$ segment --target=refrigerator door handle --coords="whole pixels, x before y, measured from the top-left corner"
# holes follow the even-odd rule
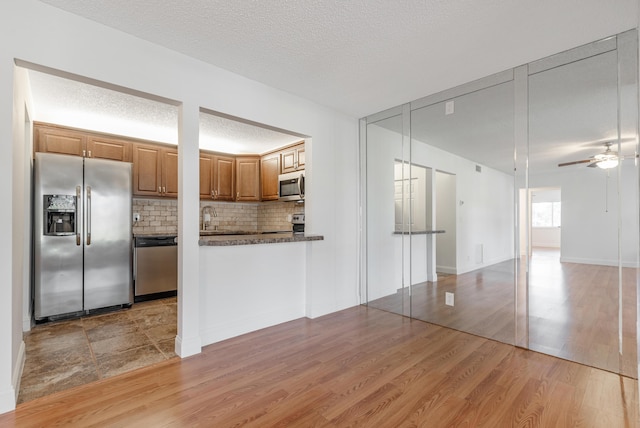
[[[76,245],[79,246],[81,245],[81,232],[78,226],[80,213],[79,210],[79,204],[81,201],[81,186],[76,186],[76,206],[75,221],[76,241]]]
[[[87,196],[86,213],[86,226],[87,230],[86,235],[86,244],[87,246],[91,245],[91,187],[87,185],[86,192]]]

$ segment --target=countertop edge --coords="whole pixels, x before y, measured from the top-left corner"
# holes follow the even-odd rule
[[[417,231],[403,231],[405,232],[399,231],[395,231],[392,233],[398,235],[402,234],[406,235],[411,234],[415,235],[424,234],[437,234],[446,233],[445,230],[419,230]]]
[[[261,235],[234,235],[212,236],[201,236],[198,242],[199,246],[230,246],[245,245],[268,244],[294,242],[303,242],[324,240],[324,236],[320,235],[296,235],[292,234],[286,235],[280,235],[276,234],[270,235]]]

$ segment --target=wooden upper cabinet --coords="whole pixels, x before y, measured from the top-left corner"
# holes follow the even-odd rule
[[[132,143],[123,139],[119,139],[88,131],[80,130],[54,125],[40,123],[36,122],[34,125],[34,152],[41,152],[54,153],[127,162],[132,162]]]
[[[162,161],[161,154],[162,149],[157,146],[141,144],[134,144],[133,151],[133,194],[141,196],[161,196],[162,192],[161,161]]]
[[[86,148],[86,133],[78,131],[39,124],[34,124],[34,135],[35,139],[34,152],[41,152],[62,154],[78,156],[83,156]]]
[[[298,167],[296,168],[299,170],[304,170],[305,168],[305,147],[303,143],[302,145],[297,148]]]
[[[236,158],[229,156],[212,155],[213,167],[213,188],[214,194],[213,199],[223,201],[235,201],[236,175]]]
[[[178,194],[178,151],[171,149],[164,149],[162,152],[162,169],[161,171],[163,196],[177,198]]]
[[[278,200],[278,176],[280,172],[280,154],[278,153],[263,156],[260,163],[261,185],[261,200],[265,201],[274,200]]]
[[[200,192],[200,199],[213,199],[213,162],[212,155],[206,153],[200,152],[199,163],[199,172],[200,182],[199,186]]]
[[[284,150],[281,153],[281,159],[282,165],[281,169],[282,173],[294,172],[300,170],[305,170],[305,150],[304,143],[302,143]]]
[[[177,197],[178,191],[178,153],[176,149],[159,145],[136,143],[133,146],[133,194],[140,196],[157,196],[173,198]]]
[[[236,162],[234,156],[226,156],[213,153],[209,153],[200,151],[200,198],[219,201],[234,201],[235,195]]]
[[[132,146],[131,142],[115,139],[98,137],[96,136],[89,136],[87,142],[86,156],[92,158],[108,159],[117,161],[130,162],[132,161],[131,147]]]
[[[238,156],[236,159],[236,201],[260,201],[260,157],[254,156]]]

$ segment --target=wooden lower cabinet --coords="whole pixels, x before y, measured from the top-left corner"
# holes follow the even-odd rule
[[[260,162],[261,186],[261,200],[265,201],[278,200],[279,193],[278,184],[278,176],[280,173],[280,154],[278,153],[271,155],[262,157]]]
[[[236,159],[236,201],[260,201],[260,157],[256,156],[238,156]]]

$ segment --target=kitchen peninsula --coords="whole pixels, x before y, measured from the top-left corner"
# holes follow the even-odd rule
[[[289,232],[248,235],[234,235],[200,236],[199,258],[201,337],[203,343],[210,344],[267,327],[307,316],[307,306],[313,291],[306,267],[315,248],[325,245],[323,236],[295,234]]]

